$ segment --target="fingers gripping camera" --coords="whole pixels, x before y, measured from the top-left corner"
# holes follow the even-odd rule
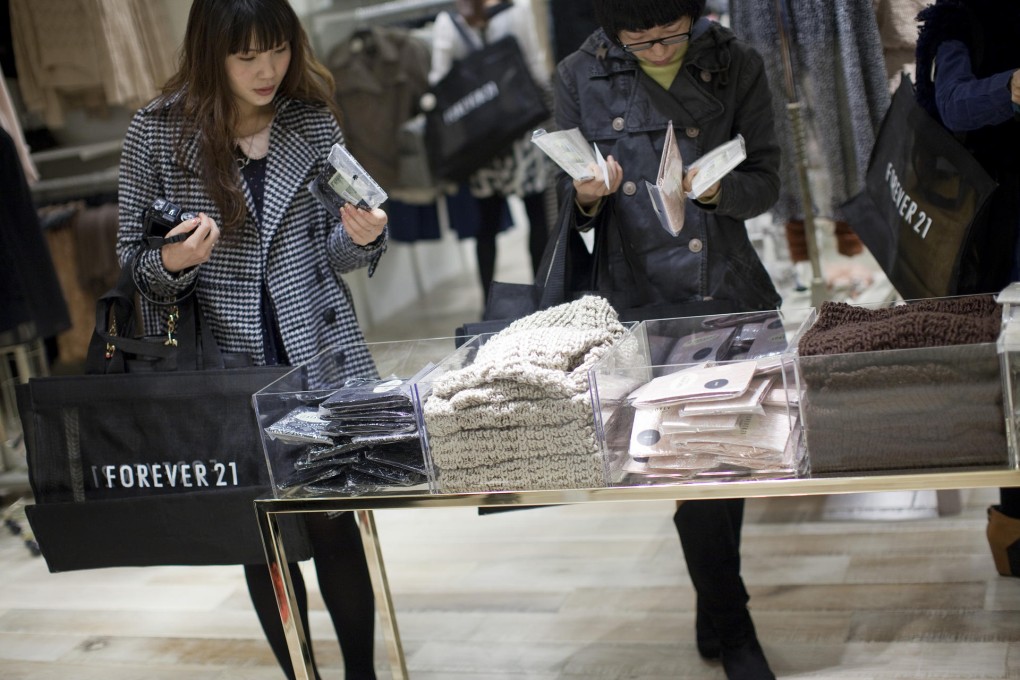
[[[199,214],[188,211],[184,211],[177,205],[165,199],[155,199],[152,205],[143,210],[143,241],[148,248],[157,249],[165,245],[182,241],[188,238],[191,232],[187,232],[167,237],[167,233],[180,223],[196,218]]]

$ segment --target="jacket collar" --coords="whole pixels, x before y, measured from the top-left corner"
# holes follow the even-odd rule
[[[303,108],[289,98],[278,96],[274,102],[276,109],[271,131],[270,144],[270,154],[267,160],[263,216],[259,231],[266,239],[273,235],[293,197],[301,190],[309,170],[325,160],[318,149],[313,148],[297,130],[297,120]],[[196,176],[200,176],[200,139],[197,131],[182,141],[181,163],[184,171]],[[256,215],[253,199],[245,187],[246,204],[250,215]]]
[[[702,16],[693,26],[690,44],[681,69],[671,89],[674,97],[682,100],[683,104],[680,117],[675,121],[676,125],[700,127],[723,112],[724,106],[720,101],[697,83],[695,74],[707,71],[714,77],[727,79],[730,62],[730,52],[726,45],[735,38],[733,32]],[[598,78],[627,73],[639,78],[646,77],[642,72],[637,58],[609,39],[604,30],[600,29],[589,37],[580,49],[596,58],[591,63],[588,77]]]

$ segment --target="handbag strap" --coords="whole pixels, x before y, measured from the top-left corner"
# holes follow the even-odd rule
[[[168,314],[168,343],[137,338],[135,296],[138,291],[134,275],[136,257],[122,267],[117,283],[96,301],[96,323],[86,356],[85,372],[91,374],[123,373],[127,371],[125,354],[142,356],[166,362],[168,370],[224,368],[224,360],[209,325],[205,322],[194,291],[171,303],[163,304]]]

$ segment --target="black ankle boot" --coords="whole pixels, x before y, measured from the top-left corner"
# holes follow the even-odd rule
[[[737,644],[725,643],[721,644],[721,655],[722,665],[728,680],[775,680],[775,676],[769,666],[759,642],[754,634]]]

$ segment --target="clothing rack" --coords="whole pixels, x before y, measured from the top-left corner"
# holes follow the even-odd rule
[[[424,15],[434,15],[440,11],[454,8],[454,2],[450,0],[389,0],[375,4],[344,9],[331,9],[312,14],[308,19],[314,47],[319,55],[325,56],[331,47],[365,24],[383,19],[407,19]]]

